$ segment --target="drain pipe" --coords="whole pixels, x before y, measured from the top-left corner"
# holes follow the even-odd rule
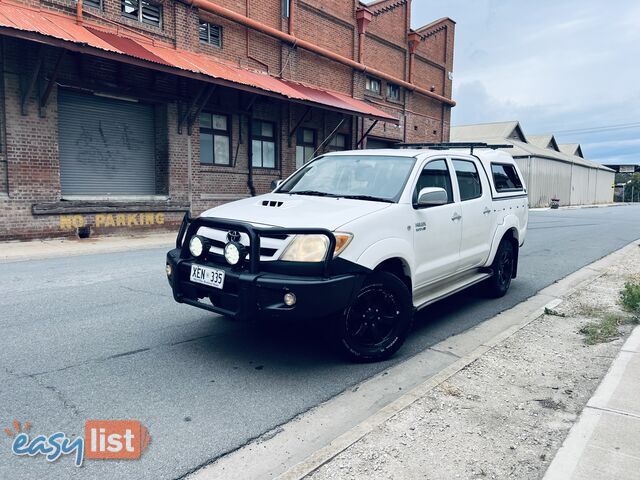
[[[248,170],[247,185],[249,190],[252,197],[256,195],[255,186],[253,182],[253,150],[252,146],[253,120],[253,112],[249,111],[247,115],[248,124],[247,133]]]
[[[427,89],[417,86],[402,79],[398,78],[326,49],[269,26],[223,7],[210,0],[179,0],[183,3],[222,17],[253,29],[266,35],[284,42],[301,48],[352,68],[398,85],[408,90],[413,91],[437,100],[452,107],[457,103],[451,99],[435,93]]]
[[[295,0],[289,0],[289,15],[288,30],[290,35],[294,35],[295,19]]]
[[[77,0],[76,11],[76,22],[78,25],[82,25],[83,21],[83,1],[81,0]]]
[[[415,54],[418,46],[421,40],[420,36],[417,32],[412,32],[408,34],[409,57],[409,62],[408,81],[413,84],[414,78],[414,70]]]
[[[362,7],[357,9],[356,14],[356,18],[358,30],[359,38],[359,46],[358,59],[359,63],[364,63],[364,45],[366,33],[366,29],[373,18],[373,14],[368,8]]]

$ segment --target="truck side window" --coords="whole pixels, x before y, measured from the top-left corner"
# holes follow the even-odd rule
[[[496,192],[518,191],[523,189],[522,183],[514,166],[507,164],[491,164],[492,171]]]
[[[456,174],[460,193],[461,201],[471,200],[482,196],[482,190],[480,177],[478,171],[474,162],[466,160],[453,160],[453,164]]]
[[[421,189],[429,187],[438,187],[442,188],[447,192],[448,198],[448,203],[453,203],[453,194],[451,178],[446,162],[443,158],[439,160],[431,161],[423,169],[417,182],[416,188],[413,195],[413,204],[417,203],[418,196]]]

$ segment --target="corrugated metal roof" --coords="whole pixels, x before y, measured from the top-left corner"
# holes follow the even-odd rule
[[[549,143],[555,142],[555,137],[551,134],[544,134],[542,135],[527,135],[528,142],[542,148],[549,148]],[[553,149],[555,152],[559,150]],[[557,146],[557,141],[556,144]]]
[[[452,128],[452,136],[451,141],[464,141],[467,139],[492,138],[499,138],[506,139],[520,123],[517,121],[509,121],[507,122],[502,122],[478,124],[456,126]],[[454,128],[456,136],[461,137],[459,138],[453,139]]]
[[[175,48],[171,45],[159,42],[145,36],[120,28],[110,28],[84,20],[83,24],[77,24],[75,17],[46,10],[8,2],[5,0],[0,3],[0,26],[6,29],[28,32],[69,42],[91,48],[119,54],[154,64],[175,68],[178,75],[182,70],[246,86],[297,101],[312,104],[398,124],[398,119],[371,105],[347,95],[273,77],[265,73],[261,73],[228,65],[209,56]]]
[[[559,144],[560,151],[567,154],[572,155],[577,155],[579,150],[580,150],[580,144],[575,143],[573,144]]]
[[[535,136],[526,136],[527,142],[520,141],[509,137],[515,128],[520,124],[516,121],[511,122],[458,126],[451,127],[450,136],[452,142],[471,142],[504,143],[511,144],[515,148],[504,150],[515,158],[522,157],[535,157],[546,158],[563,162],[577,164],[585,167],[611,171],[608,167],[593,161],[585,159],[576,155],[564,153],[562,149],[563,145],[559,145],[560,152],[546,147],[553,135]],[[543,146],[539,146],[542,137],[547,137],[547,141]],[[534,142],[529,141],[533,138]]]

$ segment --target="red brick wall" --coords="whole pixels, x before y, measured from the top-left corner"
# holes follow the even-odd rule
[[[85,7],[85,17],[111,26],[116,22],[158,40],[214,57],[226,63],[255,69],[362,98],[400,119],[399,126],[381,121],[372,132],[372,136],[397,141],[435,141],[448,138],[450,109],[423,95],[403,91],[400,102],[386,99],[386,82],[380,96],[364,94],[365,75],[343,65],[299,48],[295,48],[230,21],[189,7],[177,1],[163,0],[163,28],[143,24],[120,17],[120,0],[104,0],[104,12]],[[200,134],[197,120],[189,136],[186,124],[178,134],[179,113],[201,87],[196,82],[172,75],[83,55],[69,53],[65,58],[58,80],[62,84],[109,90],[129,96],[156,95],[156,155],[157,191],[173,204],[190,205],[193,213],[197,214],[220,203],[248,196],[248,127],[246,107],[251,97],[236,90],[219,86],[204,109],[230,114],[232,157],[238,160],[230,167],[200,164]],[[57,111],[57,88],[53,88],[45,117],[38,115],[35,96],[28,101],[28,115],[22,115],[20,110],[21,84],[34,66],[36,49],[33,43],[5,39],[1,62],[4,84],[4,104],[0,106],[0,239],[74,235],[75,229],[61,230],[61,215],[32,215],[33,205],[60,201]],[[349,58],[357,59],[358,41],[355,12],[361,5],[355,0],[297,0],[295,10],[295,33],[300,37]],[[406,78],[408,63],[406,39],[410,1],[388,0],[372,6],[375,16],[369,27],[364,47],[366,64],[400,78]],[[307,106],[260,96],[253,105],[253,117],[274,122],[278,127],[278,167],[274,169],[253,169],[253,182],[257,194],[269,191],[272,180],[289,176],[295,169],[296,134],[293,130],[307,110]],[[421,31],[424,39],[418,47],[415,71],[416,84],[427,88],[435,84],[437,93],[451,94],[451,82],[446,74],[452,70],[454,23],[446,20],[439,31]],[[281,0],[217,0],[218,4],[287,32],[287,20],[281,16]],[[81,221],[98,233],[112,234],[148,228],[175,228],[182,216],[181,212],[161,211],[162,225],[142,225],[124,229],[96,225],[96,214],[81,213]],[[300,126],[316,130],[319,145],[343,118],[336,113],[314,107]],[[223,26],[223,46],[219,49],[198,40],[199,18]],[[348,117],[338,132],[350,135],[353,146],[371,123]],[[71,14],[75,12],[75,0],[30,0],[30,4]],[[45,58],[44,74],[50,73],[57,57],[51,49]]]
[[[371,7],[374,17],[368,28],[368,32],[374,35],[382,38],[401,47],[406,48],[408,4],[407,0],[389,0],[375,5]]]

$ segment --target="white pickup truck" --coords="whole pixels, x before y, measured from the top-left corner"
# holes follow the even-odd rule
[[[174,250],[168,251],[166,269],[175,300],[242,320],[262,315],[288,317],[301,321],[312,318],[331,322],[337,346],[345,355],[356,361],[374,361],[387,358],[397,351],[409,333],[415,311],[482,281],[491,297],[504,296],[517,272],[519,248],[525,240],[528,218],[528,198],[520,170],[509,154],[481,145],[451,145],[385,150],[360,150],[326,154],[307,163],[268,194],[241,200],[213,208],[196,218],[185,215]]]

